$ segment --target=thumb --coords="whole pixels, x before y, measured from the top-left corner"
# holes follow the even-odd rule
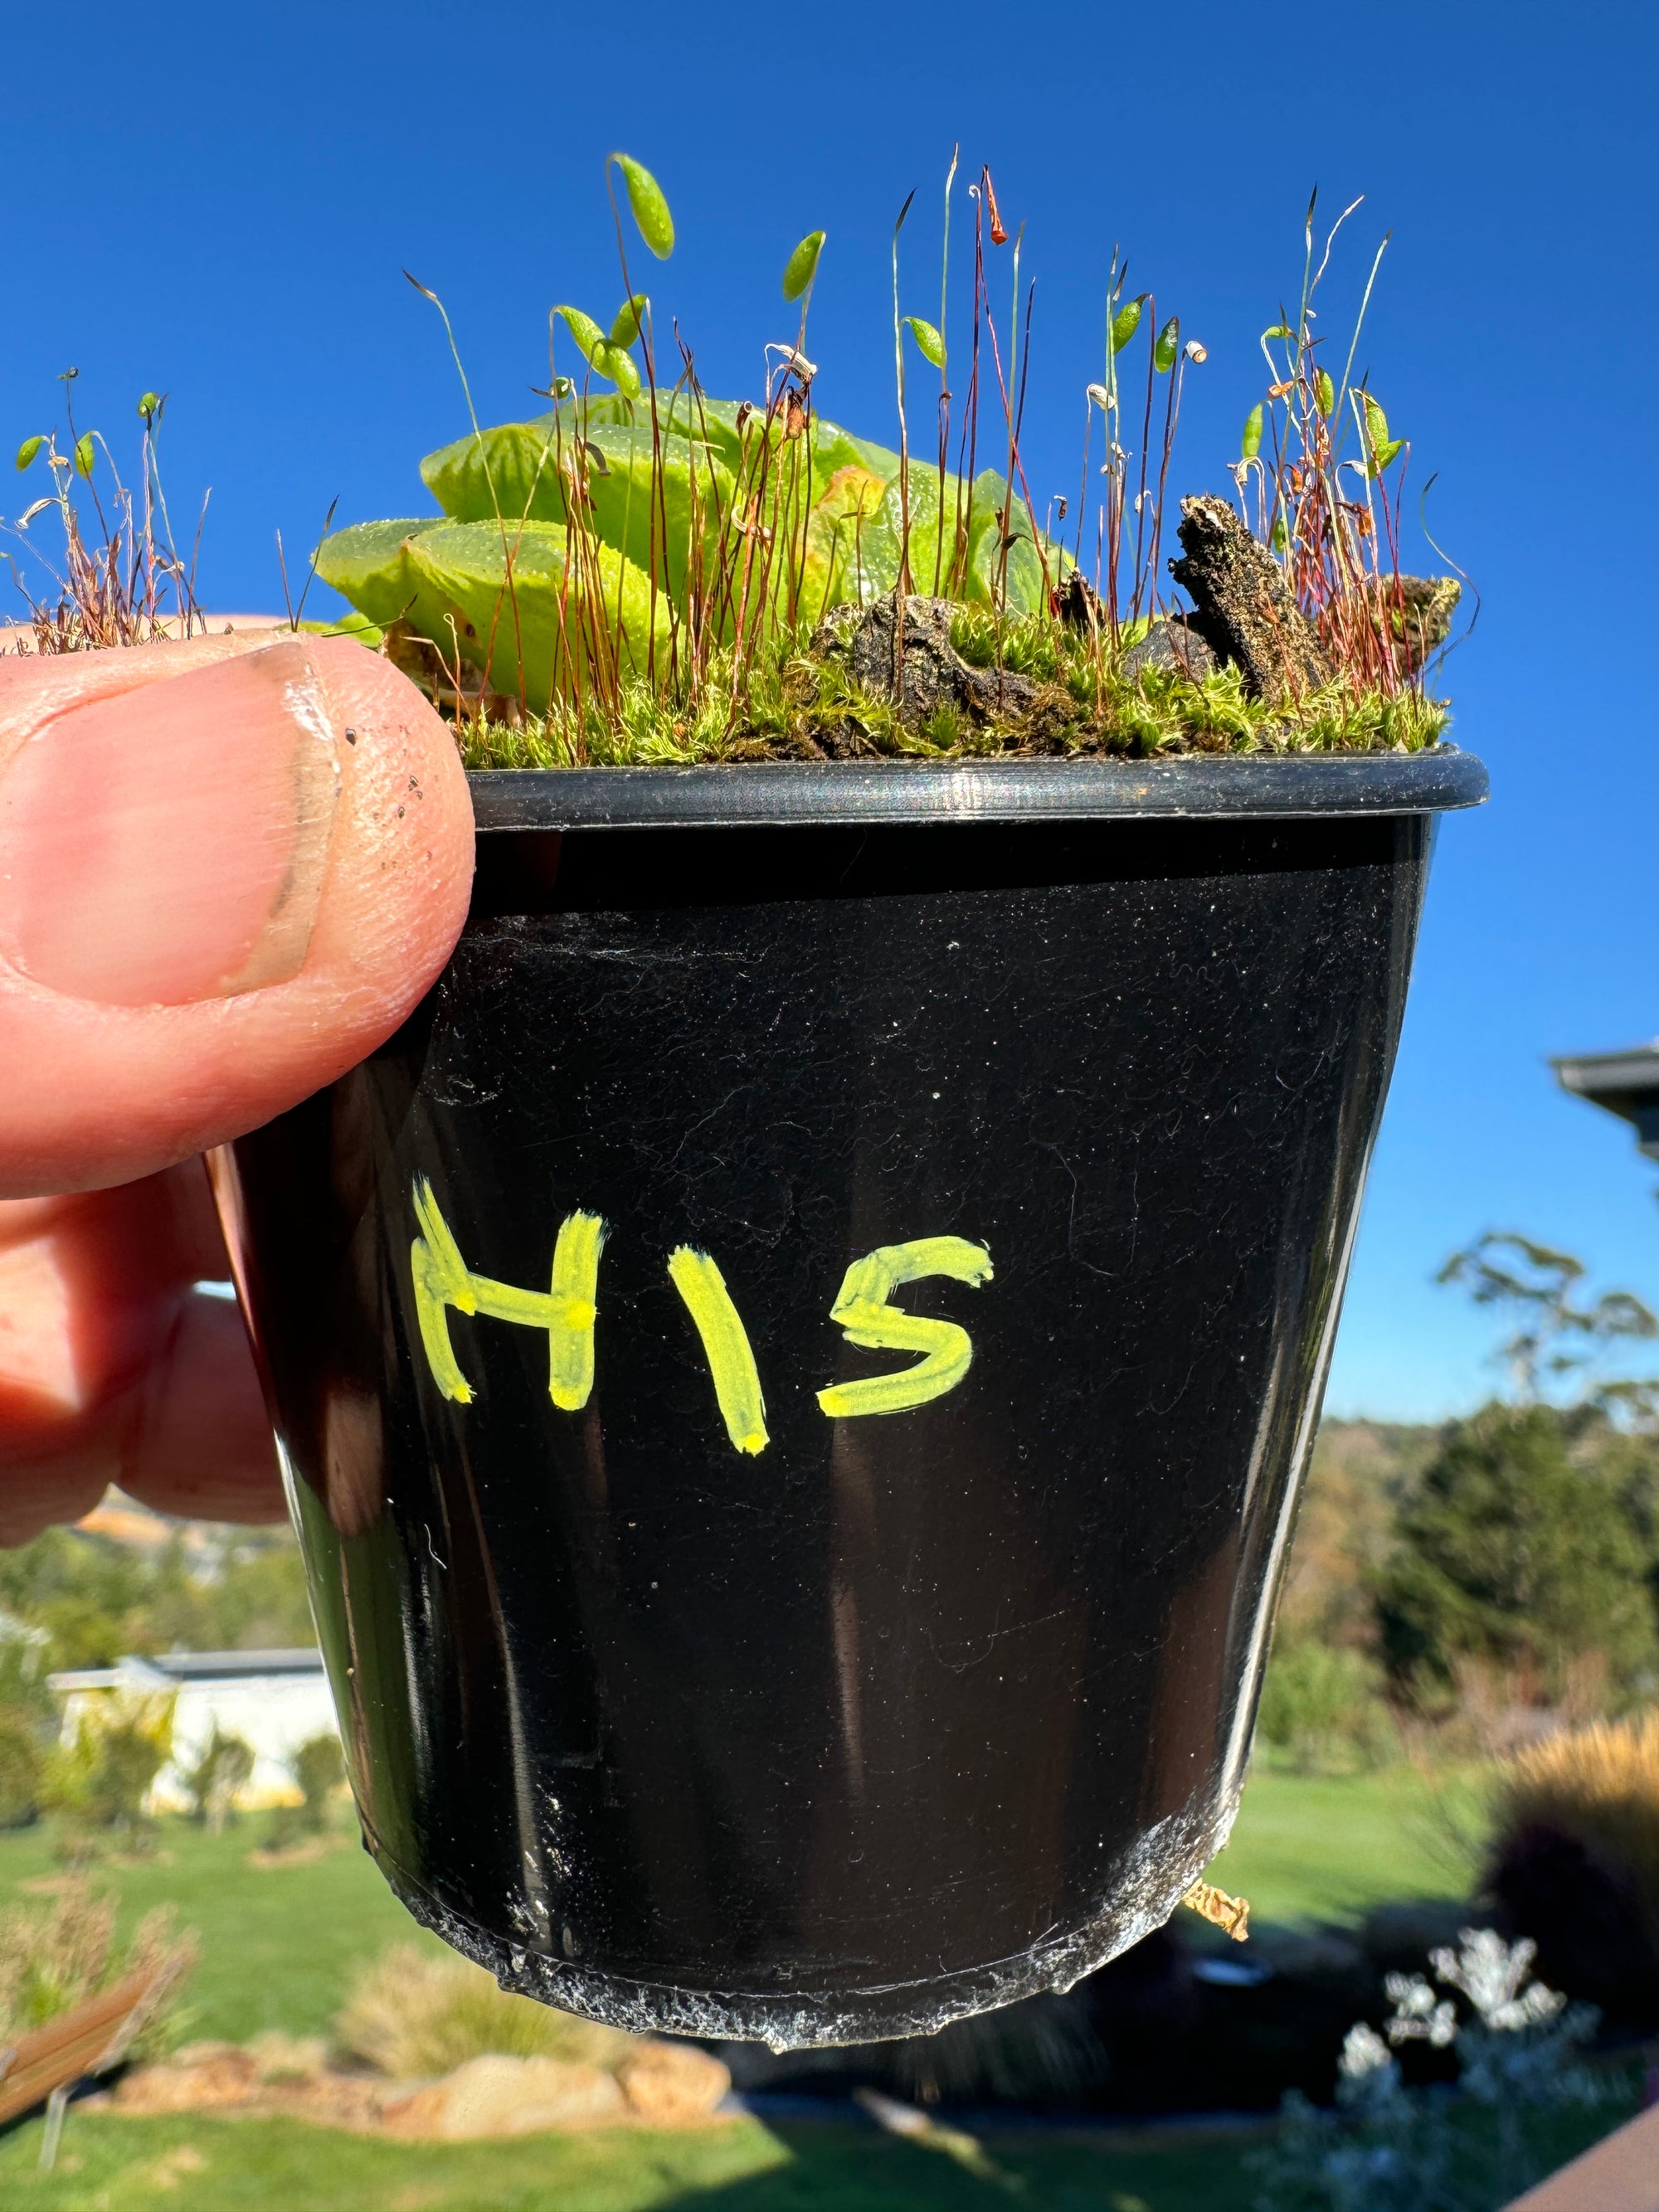
[[[473,859],[471,802],[451,732],[406,678],[355,641],[264,632],[49,659],[0,657],[0,1046],[8,1073],[0,1090],[0,1194],[96,1188],[142,1176],[258,1124],[353,1066],[399,1024],[441,969],[465,918]]]

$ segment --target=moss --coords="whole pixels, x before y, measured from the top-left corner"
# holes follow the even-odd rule
[[[1089,638],[1042,617],[1012,617],[1000,623],[990,608],[963,605],[952,620],[951,641],[964,660],[1032,679],[1036,690],[981,724],[948,703],[918,727],[901,723],[890,701],[862,689],[837,654],[816,651],[804,631],[790,636],[737,684],[729,653],[717,658],[699,688],[696,705],[640,678],[627,682],[612,704],[592,699],[512,722],[485,717],[469,719],[457,732],[467,768],[497,769],[786,760],[1105,756],[1142,758],[1200,752],[1259,754],[1419,750],[1441,739],[1449,721],[1449,706],[1415,691],[1358,693],[1341,678],[1295,703],[1247,696],[1239,672],[1230,666],[1200,678],[1151,666],[1126,677],[1121,662],[1133,634],[1097,655]]]

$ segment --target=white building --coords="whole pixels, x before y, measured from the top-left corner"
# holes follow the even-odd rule
[[[153,1657],[124,1656],[114,1668],[57,1673],[49,1677],[52,1688],[64,1698],[63,1741],[74,1741],[84,1715],[111,1697],[173,1698],[172,1756],[158,1774],[145,1803],[151,1813],[192,1809],[180,1775],[196,1764],[215,1730],[246,1741],[255,1753],[251,1778],[236,1801],[245,1811],[301,1802],[289,1762],[301,1744],[322,1733],[338,1734],[320,1654],[314,1649],[289,1650],[169,1653]]]

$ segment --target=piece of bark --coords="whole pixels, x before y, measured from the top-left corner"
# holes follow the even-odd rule
[[[1367,578],[1358,592],[1337,599],[1322,617],[1321,632],[1329,647],[1350,614],[1350,602],[1358,600],[1363,605],[1363,620],[1391,640],[1394,665],[1398,673],[1415,677],[1448,638],[1462,594],[1462,584],[1454,577],[1431,578],[1389,574]]]
[[[1226,501],[1211,494],[1183,498],[1179,533],[1184,557],[1170,562],[1170,573],[1194,601],[1193,625],[1220,657],[1239,666],[1247,692],[1272,699],[1298,696],[1329,682],[1334,672],[1317,635],[1298,605],[1275,560]]]
[[[844,653],[854,679],[872,696],[891,700],[907,727],[923,725],[943,706],[951,705],[978,723],[1019,713],[1030,705],[1040,687],[1029,677],[1011,672],[976,668],[963,659],[950,641],[954,605],[944,599],[906,595],[902,630],[896,636],[896,594],[890,593],[861,609],[836,610],[821,628],[814,641],[815,651]]]
[[[1103,601],[1079,569],[1073,568],[1062,584],[1050,594],[1052,609],[1065,626],[1085,634],[1097,635],[1109,626]]]

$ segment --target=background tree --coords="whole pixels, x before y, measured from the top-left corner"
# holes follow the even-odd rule
[[[301,1803],[278,1806],[273,1815],[268,1840],[272,1848],[282,1849],[303,1837],[321,1835],[328,1827],[330,1800],[344,1775],[343,1754],[338,1737],[330,1730],[304,1741],[289,1757],[289,1768],[301,1795]]]
[[[310,1644],[314,1639],[299,1553],[289,1531],[178,1529],[167,1542],[145,1548],[83,1529],[58,1528],[11,1552],[0,1552],[0,1612],[46,1635],[48,1670],[110,1666],[125,1654]]]
[[[1647,1554],[1617,1490],[1594,1465],[1581,1465],[1572,1455],[1574,1418],[1550,1406],[1491,1406],[1449,1429],[1413,1500],[1399,1518],[1395,1551],[1379,1577],[1378,1612],[1384,1655],[1396,1680],[1424,1686],[1452,1683],[1459,1660],[1470,1659],[1534,1675],[1545,1691],[1559,1695],[1567,1662],[1589,1652],[1603,1656],[1613,1686],[1627,1689],[1659,1658]]]
[[[1514,1397],[1520,1404],[1539,1403],[1570,1381],[1577,1386],[1575,1401],[1644,1425],[1659,1419],[1659,1378],[1607,1378],[1597,1371],[1614,1347],[1659,1339],[1659,1318],[1633,1293],[1618,1290],[1604,1293],[1591,1304],[1575,1304],[1576,1292],[1588,1273],[1582,1261],[1513,1231],[1487,1231],[1467,1249],[1451,1255],[1436,1275],[1437,1283],[1464,1285],[1475,1305],[1508,1310],[1516,1323],[1498,1355],[1510,1370]]]
[[[1447,1427],[1437,1452],[1395,1519],[1394,1547],[1376,1578],[1377,1615],[1384,1656],[1397,1681],[1420,1688],[1451,1683],[1462,1662],[1473,1661],[1532,1677],[1538,1692],[1559,1698],[1571,1662],[1599,1654],[1618,1696],[1641,1686],[1659,1658],[1655,1606],[1659,1542],[1659,1381],[1606,1371],[1631,1346],[1659,1339],[1659,1319],[1632,1293],[1616,1290],[1587,1299],[1582,1261],[1516,1232],[1491,1232],[1445,1261],[1437,1280],[1463,1285],[1476,1304],[1506,1312],[1512,1326],[1498,1355],[1509,1370],[1513,1398]]]

